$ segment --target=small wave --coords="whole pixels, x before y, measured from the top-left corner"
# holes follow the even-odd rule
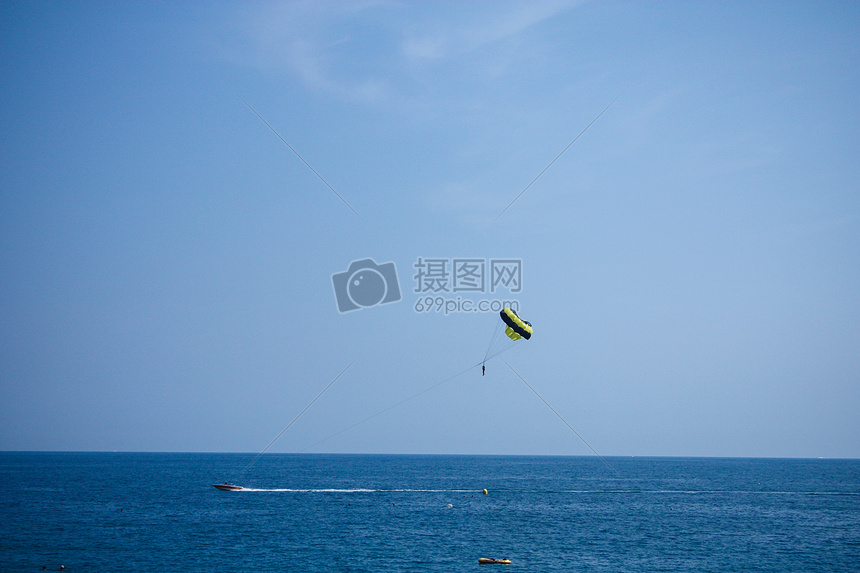
[[[649,490],[615,490],[609,489],[603,490],[593,489],[591,490],[561,490],[560,493],[577,494],[599,494],[622,495],[752,495],[775,496],[860,496],[860,492],[846,491],[780,491],[758,490],[675,490],[671,489]]]

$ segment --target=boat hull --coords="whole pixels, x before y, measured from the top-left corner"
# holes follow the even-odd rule
[[[214,487],[222,491],[236,491],[244,489],[240,486],[224,483],[226,484],[214,484]]]

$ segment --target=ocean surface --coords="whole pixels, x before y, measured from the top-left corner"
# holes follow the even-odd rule
[[[0,572],[55,570],[99,572],[256,572],[279,571],[417,572],[502,571],[567,572],[860,572],[860,460],[677,458],[606,458],[612,469],[595,457],[321,455],[264,455],[244,472],[253,455],[225,454],[61,453],[0,453]],[[227,480],[246,487],[240,492],[222,492],[212,486]],[[511,559],[510,565],[478,565],[479,557]]]

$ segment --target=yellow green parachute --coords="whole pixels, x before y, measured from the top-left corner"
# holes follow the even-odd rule
[[[505,333],[510,339],[515,341],[523,338],[529,340],[533,332],[532,324],[520,318],[516,312],[510,308],[505,308],[500,311],[500,317],[507,326]]]
[[[500,316],[503,322],[496,322],[495,329],[482,362],[482,373],[485,373],[485,365],[488,360],[508,350],[516,347],[515,342],[521,339],[530,339],[533,333],[533,329],[531,323],[520,318],[516,311],[506,307],[500,311]],[[505,336],[501,336],[502,326],[505,326]]]

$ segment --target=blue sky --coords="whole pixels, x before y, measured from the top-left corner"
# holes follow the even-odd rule
[[[860,64],[860,6],[852,2],[370,2],[3,3],[0,30],[2,82],[0,184],[0,450],[260,451],[347,366],[352,364],[269,451],[592,455],[590,451],[510,369],[508,363],[602,455],[797,456],[860,457]],[[536,333],[479,368],[498,320],[492,312],[416,312],[416,262],[428,259],[520,260],[520,291],[438,292],[446,301],[515,299]],[[395,265],[401,300],[339,313],[331,276],[364,259]],[[610,108],[505,211],[501,211],[612,101]],[[323,182],[243,103],[243,99],[321,175]]]

